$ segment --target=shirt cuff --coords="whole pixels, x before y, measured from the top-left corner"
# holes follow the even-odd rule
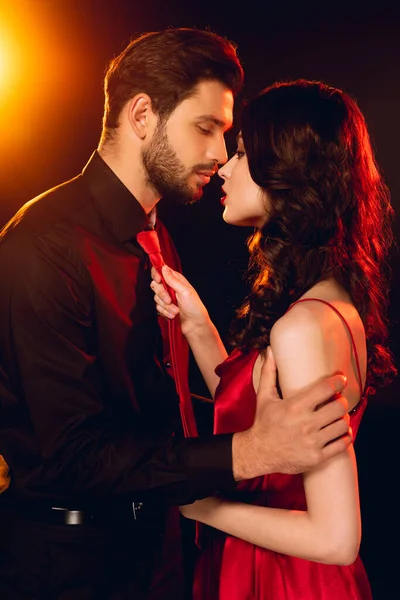
[[[235,489],[236,483],[233,476],[232,459],[232,440],[233,434],[222,434],[220,435],[206,436],[199,438],[193,438],[182,440],[177,450],[186,473],[192,499],[191,501],[220,493],[227,493]]]

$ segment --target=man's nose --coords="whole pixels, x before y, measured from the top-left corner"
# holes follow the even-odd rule
[[[227,162],[228,156],[224,137],[221,138],[219,137],[214,140],[214,141],[209,150],[209,158],[221,166]]]

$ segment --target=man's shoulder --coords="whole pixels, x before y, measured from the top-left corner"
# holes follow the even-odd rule
[[[88,217],[84,205],[90,205],[90,195],[81,182],[81,177],[79,176],[44,192],[23,205],[0,233],[0,275],[5,293],[22,285],[24,281],[33,283],[39,289],[51,280],[50,274],[66,274],[73,279],[86,277],[86,272],[82,262],[80,235],[82,238],[81,225]]]
[[[15,236],[29,237],[31,235],[36,235],[52,229],[61,221],[79,218],[79,213],[82,209],[85,199],[89,196],[88,192],[81,182],[81,175],[62,183],[48,190],[25,203],[5,225],[0,233],[0,241],[3,242]]]
[[[93,221],[94,210],[91,203],[90,193],[82,183],[81,175],[74,178],[48,190],[24,204],[5,226],[0,233],[0,268],[3,275],[5,270],[10,276],[10,262],[14,265],[15,269],[25,270],[31,268],[35,268],[50,256],[54,259],[57,255],[62,264],[68,263],[80,264],[79,251],[80,246],[79,237],[85,229],[85,224]]]

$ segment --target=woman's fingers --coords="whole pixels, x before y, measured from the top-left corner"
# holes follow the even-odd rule
[[[166,305],[171,305],[172,301],[172,300],[163,283],[158,283],[154,280],[153,280],[150,285],[150,286],[153,291],[155,295],[155,297],[157,297]]]
[[[152,267],[151,270],[151,276],[154,281],[158,283],[160,283],[162,282],[162,278],[160,273],[159,273],[155,267]]]
[[[158,313],[167,318],[173,318],[179,313],[179,309],[176,305],[169,303],[165,303],[163,299],[159,295],[155,294],[154,299]]]

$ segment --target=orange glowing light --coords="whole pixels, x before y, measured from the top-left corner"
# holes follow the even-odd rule
[[[0,45],[0,81],[3,81],[5,72],[6,72],[6,58],[4,50]]]
[[[9,59],[8,55],[7,46],[4,33],[0,29],[0,88],[3,89],[5,81],[7,77],[8,68],[8,59]]]
[[[21,24],[16,23],[15,15],[0,11],[0,129],[1,133],[0,152],[0,161],[4,161],[4,156],[10,156],[22,148],[25,141],[29,139],[30,133],[26,118],[24,114],[26,101],[25,93],[32,53],[29,44],[25,42],[26,34]]]
[[[16,43],[5,27],[5,24],[0,22],[0,105],[2,105],[9,100],[10,96],[14,91],[14,85],[15,85],[18,73],[18,48]]]
[[[54,5],[64,3],[50,2],[32,2],[32,0],[0,0],[0,164],[4,165],[4,157],[18,156],[27,151],[32,152],[32,147],[43,133],[46,126],[46,114],[56,115],[67,112],[66,121],[75,104],[79,108],[86,80],[80,69],[80,48],[76,51],[74,39],[65,17],[65,10],[61,7],[56,9]],[[49,133],[58,139],[60,131],[53,131]]]

